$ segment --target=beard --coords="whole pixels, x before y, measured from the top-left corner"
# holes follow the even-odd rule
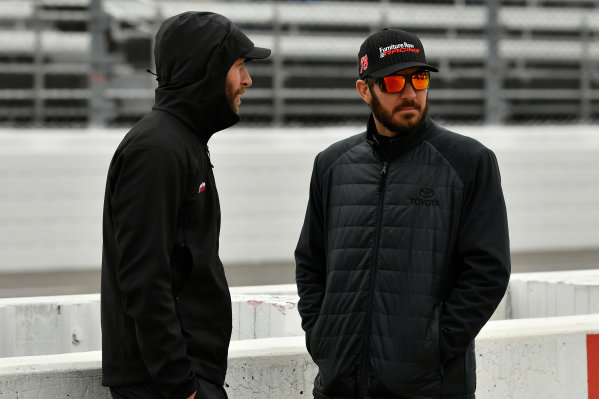
[[[427,114],[429,108],[428,101],[425,102],[424,106],[420,105],[414,100],[407,100],[403,102],[389,111],[389,110],[383,108],[377,96],[373,90],[371,90],[371,101],[370,108],[375,118],[386,128],[393,132],[399,134],[417,127]],[[407,116],[402,115],[398,121],[394,119],[395,114],[405,107],[414,107],[419,112],[418,116],[407,115]]]
[[[238,105],[236,101],[236,98],[241,95],[245,93],[245,87],[242,86],[238,89],[237,89],[227,81],[226,84],[226,95],[231,108],[235,113],[239,113]]]

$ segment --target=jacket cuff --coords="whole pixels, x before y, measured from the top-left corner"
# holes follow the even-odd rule
[[[197,391],[197,382],[194,378],[190,380],[187,380],[182,384],[178,386],[168,395],[168,399],[185,399]]]

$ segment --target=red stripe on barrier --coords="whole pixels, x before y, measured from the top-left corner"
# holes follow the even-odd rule
[[[588,399],[599,399],[599,334],[594,334],[592,335],[587,335],[587,358],[588,380]]]

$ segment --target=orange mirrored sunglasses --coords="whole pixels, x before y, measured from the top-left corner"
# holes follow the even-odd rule
[[[376,79],[372,79],[379,84],[381,91],[388,93],[393,93],[402,91],[405,87],[406,81],[410,82],[414,90],[418,91],[426,89],[429,87],[430,79],[430,73],[427,71],[421,71],[411,75],[392,75]]]

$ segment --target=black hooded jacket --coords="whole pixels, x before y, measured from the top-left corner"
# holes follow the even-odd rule
[[[474,338],[493,313],[506,290],[510,273],[509,243],[506,212],[497,163],[493,153],[477,141],[443,129],[428,117],[415,129],[393,139],[378,136],[371,115],[367,131],[334,144],[316,156],[310,187],[310,196],[304,224],[295,253],[300,312],[308,349],[319,369],[314,386],[314,395],[319,399],[473,399],[475,391]]]
[[[159,84],[153,109],[133,127],[118,147],[110,164],[105,193],[103,221],[102,293],[101,297],[103,385],[114,386],[153,382],[166,398],[185,398],[196,390],[197,376],[222,386],[226,374],[228,348],[232,326],[230,296],[222,264],[219,257],[220,206],[207,146],[211,134],[238,123],[239,117],[230,107],[225,88],[227,72],[236,60],[253,48],[253,43],[229,20],[217,14],[203,13],[184,13],[165,20],[156,36],[155,57]]]

